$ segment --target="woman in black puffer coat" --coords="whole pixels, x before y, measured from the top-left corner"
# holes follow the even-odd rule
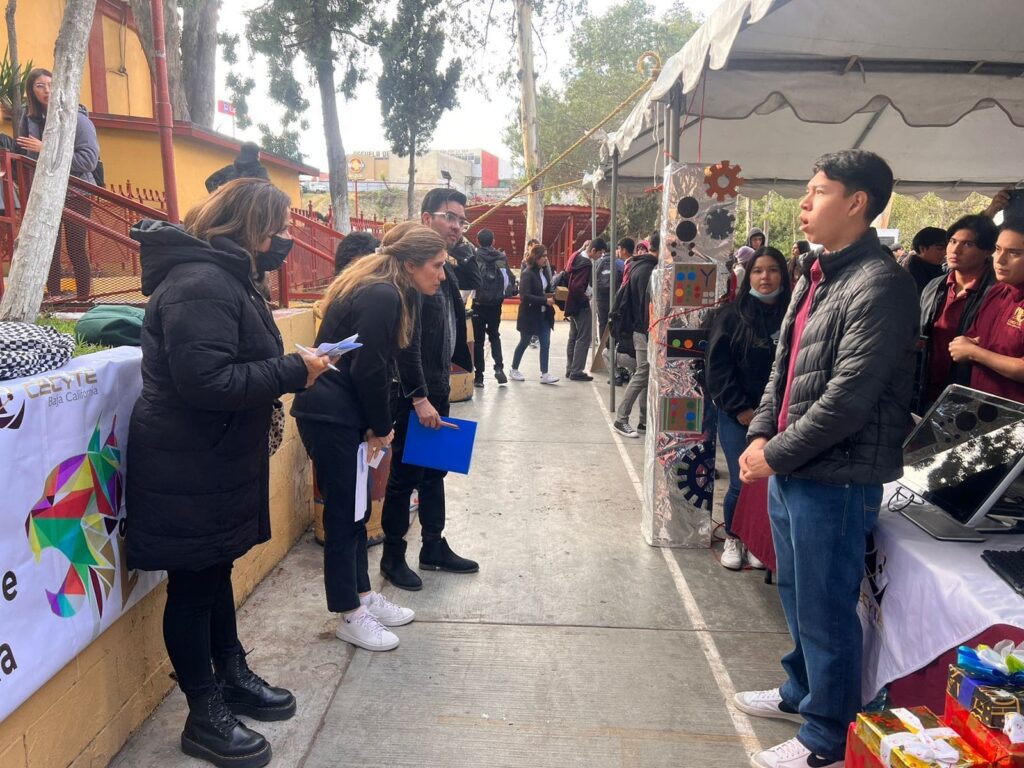
[[[262,720],[285,720],[296,711],[292,693],[271,687],[249,670],[237,635],[231,577],[233,561],[269,538],[269,433],[274,402],[283,394],[308,388],[327,367],[327,359],[310,354],[286,354],[271,312],[253,280],[257,273],[278,269],[292,246],[286,231],[290,198],[264,180],[242,179],[227,184],[187,214],[183,227],[158,221],[140,221],[130,233],[141,245],[142,292],[149,297],[142,334],[142,392],[132,412],[127,450],[127,566],[133,569],[168,571],[168,586],[163,628],[166,648],[190,710],[180,742],[185,753],[216,763],[255,768],[270,762],[271,750],[263,736],[239,723],[236,713]]]

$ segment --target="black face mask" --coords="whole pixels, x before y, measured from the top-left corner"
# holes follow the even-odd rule
[[[257,252],[255,259],[255,264],[258,271],[263,273],[275,271],[283,264],[290,252],[293,246],[293,240],[290,238],[285,238],[275,235],[271,237],[271,243],[268,251]]]

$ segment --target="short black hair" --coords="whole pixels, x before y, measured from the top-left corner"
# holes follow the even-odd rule
[[[590,248],[595,250],[603,252],[609,250],[606,241],[601,238],[597,238],[592,241]]]
[[[799,254],[803,254],[808,253],[811,249],[810,243],[806,240],[799,240],[795,243]]]
[[[247,141],[240,144],[239,157],[253,160],[257,159],[261,149],[259,145],[254,142]]]
[[[962,217],[955,222],[946,230],[947,240],[952,238],[955,233],[962,230],[971,230],[974,234],[974,240],[978,248],[989,252],[994,251],[999,229],[990,218],[982,214],[970,214]]]
[[[379,240],[369,232],[359,231],[354,231],[345,236],[343,240],[337,245],[335,256],[335,274],[339,273],[354,261],[360,257],[373,253],[380,244]]]
[[[650,251],[653,253],[658,254],[660,247],[660,232],[656,231],[651,235],[649,239],[650,245]]]
[[[1024,237],[1024,218],[1017,217],[1012,219],[1006,220],[1000,226],[998,230],[999,233],[1006,231],[1013,232]]]
[[[865,214],[868,223],[875,219],[885,208],[892,194],[894,181],[893,173],[886,161],[876,154],[865,150],[843,150],[821,156],[816,162],[813,169],[814,173],[823,172],[827,178],[842,183],[848,195],[860,191],[865,192],[868,198]]]
[[[912,243],[912,249],[919,254],[922,249],[937,245],[941,245],[945,246],[949,239],[946,230],[936,227],[931,226],[921,229],[914,237]]]
[[[478,244],[482,247],[489,247],[493,245],[494,239],[494,233],[490,230],[485,228],[479,231],[477,235]]]
[[[635,252],[635,241],[631,238],[625,237],[619,240],[618,246],[623,248],[625,250],[631,255]]]
[[[466,195],[457,190],[444,187],[432,188],[425,196],[421,204],[421,213],[434,213],[438,211],[441,206],[449,202],[455,202],[465,207],[467,200]]]

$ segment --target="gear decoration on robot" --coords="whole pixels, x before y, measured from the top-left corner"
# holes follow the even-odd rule
[[[724,203],[728,197],[735,198],[738,194],[738,190],[745,182],[739,175],[741,170],[739,166],[732,165],[729,161],[724,160],[716,164],[709,166],[705,171],[705,184],[708,196],[717,198],[719,203]]]
[[[723,206],[716,206],[707,213],[704,219],[705,228],[711,238],[719,241],[724,240],[731,236],[735,230],[735,218],[733,213]]]
[[[714,452],[709,450],[704,444],[698,443],[687,450],[673,470],[673,484],[677,493],[688,501],[696,508],[710,511],[712,508],[715,464]]]

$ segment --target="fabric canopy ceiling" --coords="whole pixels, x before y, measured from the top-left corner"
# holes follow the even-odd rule
[[[682,161],[711,163],[727,159],[742,166],[746,196],[760,196],[772,189],[785,195],[801,194],[818,155],[843,148],[863,148],[879,153],[893,166],[899,193],[917,195],[932,191],[947,199],[961,199],[976,190],[989,195],[1024,178],[1024,1],[1014,0],[725,0],[687,44],[666,63],[659,77],[616,131],[601,146],[602,178],[610,178],[610,156],[618,149],[620,183],[648,187],[659,184],[665,155],[667,103],[677,82],[685,97],[680,148]]]

